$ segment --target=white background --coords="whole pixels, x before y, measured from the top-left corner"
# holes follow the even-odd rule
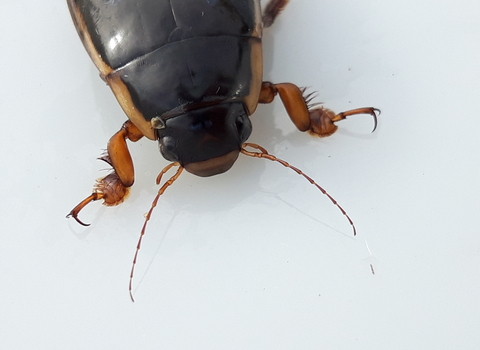
[[[351,215],[359,232],[354,239],[349,224],[328,199],[293,172],[266,161],[242,157],[227,174],[206,179],[184,174],[165,194],[154,213],[142,247],[134,283],[136,304],[128,298],[128,276],[143,218],[158,188],[153,179],[167,163],[161,157],[154,142],[143,140],[131,146],[138,179],[126,204],[111,209],[92,203],[80,216],[93,224],[85,229],[64,216],[91,191],[94,179],[105,174],[105,165],[95,159],[126,118],[109,90],[101,80],[78,39],[64,1],[1,1],[0,5],[1,81],[0,87],[1,139],[0,343],[3,349],[478,349],[480,345],[480,234],[479,230],[480,118],[480,7],[478,1],[330,1],[294,0],[264,36],[265,80],[288,81],[319,91],[318,101],[337,111],[370,105],[382,109],[378,130],[371,135],[372,119],[364,115],[339,123],[340,131],[328,139],[315,139],[295,130],[279,101],[259,108],[253,117],[254,131],[250,139],[305,171],[326,188]]]

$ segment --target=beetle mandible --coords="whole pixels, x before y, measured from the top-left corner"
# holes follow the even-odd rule
[[[262,29],[271,26],[289,0],[269,0],[262,13],[259,0],[66,0],[77,31],[89,55],[100,72],[100,76],[110,87],[128,118],[119,131],[109,140],[106,154],[99,158],[114,167],[112,172],[96,182],[93,193],[77,205],[68,215],[85,225],[78,217],[79,212],[90,202],[102,199],[107,206],[117,205],[123,202],[134,182],[134,166],[125,140],[136,142],[143,137],[158,141],[161,154],[171,163],[162,170],[157,178],[157,184],[169,169],[176,167],[177,171],[160,189],[146,217],[136,250],[130,278],[130,294],[135,263],[147,223],[160,195],[179,177],[183,170],[204,177],[220,174],[230,169],[240,154],[276,161],[300,174],[319,189],[336,205],[349,221],[355,234],[356,230],[352,220],[330,195],[313,180],[296,168],[270,154],[261,146],[246,142],[251,133],[252,127],[249,116],[253,114],[259,103],[271,103],[278,94],[291,120],[300,131],[323,137],[329,136],[337,130],[335,123],[355,114],[368,114],[373,116],[376,127],[379,110],[371,107],[360,108],[337,114],[326,108],[311,103],[313,95],[291,83],[276,84],[262,80]]]

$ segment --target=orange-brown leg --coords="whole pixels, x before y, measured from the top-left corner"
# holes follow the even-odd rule
[[[376,129],[377,123],[377,113],[381,113],[378,109],[371,107],[360,108],[336,114],[332,111],[321,106],[312,109],[313,105],[309,106],[310,101],[313,94],[304,95],[306,89],[301,89],[294,84],[288,83],[275,84],[268,82],[263,82],[259,99],[259,103],[271,103],[277,94],[279,94],[287,112],[295,126],[302,132],[308,131],[310,134],[322,137],[326,137],[331,135],[339,128],[333,123],[345,119],[349,116],[360,114],[370,114],[374,119],[374,127],[372,132]]]
[[[266,6],[263,12],[262,21],[265,28],[270,27],[273,23],[275,19],[285,7],[288,4],[289,0],[270,0],[268,4]]]
[[[107,154],[99,159],[103,160],[113,167],[113,171],[104,178],[97,180],[91,195],[82,201],[66,216],[73,217],[76,221],[85,226],[89,225],[84,223],[78,218],[79,212],[89,203],[100,199],[104,200],[103,204],[109,206],[117,205],[123,202],[128,195],[130,186],[134,184],[134,166],[127,146],[126,139],[135,142],[144,136],[141,132],[131,121],[126,121],[121,128],[109,141],[107,147]]]

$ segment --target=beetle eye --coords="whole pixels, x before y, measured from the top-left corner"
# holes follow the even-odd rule
[[[241,134],[243,130],[244,126],[244,122],[243,118],[239,116],[239,117],[236,118],[235,123],[236,128],[239,134]]]
[[[241,116],[237,116],[234,123],[235,123],[235,127],[239,136],[240,143],[241,142],[243,142],[247,140],[250,135],[252,130],[252,126],[248,116],[244,115],[239,115]]]
[[[176,151],[176,143],[173,137],[169,136],[164,136],[159,140],[159,144],[160,150],[163,156],[168,160],[173,161],[177,161],[179,157]]]

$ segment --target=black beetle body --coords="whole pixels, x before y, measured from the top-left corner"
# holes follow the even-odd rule
[[[143,137],[158,141],[162,155],[173,162],[162,170],[156,180],[159,184],[163,174],[176,165],[179,169],[160,189],[146,217],[135,255],[130,280],[130,293],[134,266],[147,223],[160,195],[178,178],[183,169],[200,176],[211,176],[225,172],[233,165],[239,154],[276,161],[300,174],[325,194],[349,220],[355,234],[355,227],[349,216],[328,193],[300,170],[277,158],[258,145],[245,142],[252,132],[250,118],[259,103],[270,103],[279,95],[291,120],[300,131],[323,137],[329,136],[337,130],[335,123],[349,116],[364,113],[372,115],[376,123],[376,109],[370,107],[356,109],[337,114],[317,104],[311,104],[312,96],[292,83],[275,84],[262,81],[262,49],[261,40],[263,27],[269,27],[289,0],[270,0],[261,14],[260,0],[67,0],[75,26],[89,55],[112,90],[129,119],[109,141],[106,153],[101,159],[113,166],[113,172],[97,181],[92,194],[77,205],[69,214],[84,225],[78,218],[78,214],[89,202],[103,199],[105,205],[116,205],[123,202],[134,182],[134,169],[126,140],[137,141]],[[248,151],[247,147],[255,148],[256,152]]]
[[[252,156],[244,147],[253,144],[243,144],[251,134],[252,126],[249,117],[260,103],[271,103],[276,95],[280,96],[288,114],[298,129],[322,137],[331,135],[338,129],[334,123],[352,115],[366,113],[376,118],[376,108],[362,108],[336,114],[325,108],[310,104],[312,94],[304,96],[305,91],[290,83],[274,84],[262,81],[262,50],[261,39],[263,27],[269,27],[289,0],[270,0],[261,16],[260,0],[66,0],[78,33],[89,55],[112,90],[129,119],[109,141],[106,154],[101,159],[113,166],[113,172],[97,182],[92,194],[69,213],[78,221],[78,213],[89,202],[102,199],[107,206],[122,203],[134,181],[134,169],[126,140],[137,141],[144,136],[152,140],[158,140],[162,156],[198,176],[211,176],[225,172],[233,165],[240,152]],[[263,155],[268,154],[262,148],[256,147]]]
[[[107,81],[128,117],[145,136],[159,141],[162,153],[167,160],[176,161],[198,175],[207,176],[226,171],[233,165],[241,145],[250,136],[251,126],[248,116],[255,112],[262,83],[261,24],[259,0],[224,1],[216,0],[110,0],[68,0],[70,11],[84,44],[103,77]],[[226,155],[231,152],[236,153],[226,159],[226,164],[207,171],[189,169],[189,165]]]

